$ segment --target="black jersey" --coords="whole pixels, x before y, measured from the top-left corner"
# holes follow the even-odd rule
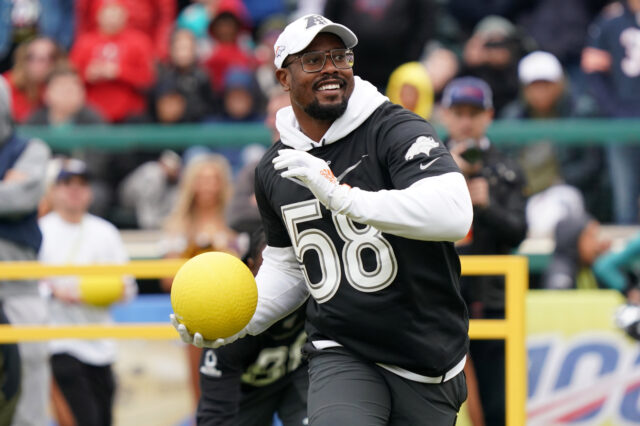
[[[214,349],[204,349],[201,359],[200,372],[203,380],[214,381],[221,378],[220,382],[235,387],[241,382],[241,389],[243,394],[248,393],[265,386],[270,385],[292,373],[303,364],[301,349],[306,340],[306,334],[304,330],[305,315],[302,307],[257,336],[247,336],[229,345]],[[232,393],[232,388],[225,391]]]
[[[415,373],[430,376],[442,375],[458,363],[467,352],[468,340],[468,314],[459,289],[460,262],[452,243],[413,240],[384,233],[370,226],[357,223],[345,216],[327,211],[306,187],[281,177],[271,164],[278,150],[290,148],[279,141],[268,150],[256,169],[256,195],[269,247],[294,247],[312,297],[307,305],[307,331],[311,341],[332,340],[361,356],[374,362],[396,366]],[[311,149],[309,153],[328,162],[339,182],[368,191],[403,189],[424,178],[459,171],[448,151],[439,140],[432,126],[416,115],[396,105],[385,102],[372,113],[365,122],[347,136],[333,143]]]

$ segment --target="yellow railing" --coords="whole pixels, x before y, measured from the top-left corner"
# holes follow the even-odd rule
[[[462,275],[505,275],[506,311],[504,320],[471,320],[469,334],[472,339],[504,339],[506,348],[506,415],[507,425],[526,425],[526,358],[525,335],[525,293],[528,286],[527,258],[518,256],[462,256]],[[123,324],[119,325],[30,326],[0,325],[0,343],[68,338],[94,339],[106,337],[124,339],[140,338],[149,339],[173,339],[178,337],[176,331],[168,324]],[[114,274],[132,275],[138,278],[159,278],[173,276],[185,260],[151,260],[149,261],[133,261],[124,265],[57,266],[29,262],[0,263],[0,280],[23,280],[65,275],[89,275]]]

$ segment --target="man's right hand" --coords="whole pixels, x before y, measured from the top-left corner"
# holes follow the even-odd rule
[[[182,341],[188,344],[191,344],[199,348],[217,348],[232,343],[238,339],[244,337],[247,333],[246,327],[239,332],[227,338],[221,338],[214,340],[207,340],[198,332],[191,334],[186,327],[186,326],[178,321],[174,314],[170,314],[170,319],[171,323],[177,331]]]

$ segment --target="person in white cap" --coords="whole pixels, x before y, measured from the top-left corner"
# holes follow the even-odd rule
[[[305,15],[287,26],[274,45],[276,77],[291,99],[291,106],[280,110],[275,121],[281,138],[268,150],[256,169],[256,197],[266,234],[267,246],[263,252],[263,263],[257,275],[258,306],[249,326],[233,337],[209,342],[197,333],[192,334],[172,316],[172,321],[184,341],[200,346],[220,346],[248,334],[257,335],[274,322],[306,303],[308,341],[303,350],[309,357],[308,417],[310,425],[383,425],[392,424],[453,425],[467,392],[463,371],[468,347],[468,313],[459,289],[460,263],[453,242],[466,236],[472,220],[472,207],[465,180],[431,125],[418,116],[388,101],[373,85],[353,75],[355,36],[350,30],[319,15]]]

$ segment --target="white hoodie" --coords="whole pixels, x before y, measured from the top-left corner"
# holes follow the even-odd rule
[[[407,238],[429,241],[456,241],[467,235],[473,217],[471,201],[464,177],[458,172],[425,178],[402,190],[363,191],[355,187],[348,191],[347,199],[338,212],[347,216],[357,222],[373,226],[383,232]],[[263,263],[256,278],[259,297],[256,312],[247,328],[248,333],[254,335],[265,330],[279,319],[301,306],[309,296],[303,275],[292,247],[280,248],[267,246],[263,253]],[[276,115],[276,125],[283,143],[291,148],[305,151],[340,140],[357,128],[383,103],[389,99],[377,92],[373,85],[355,76],[355,86],[344,114],[334,122],[319,142],[314,141],[302,132],[291,107],[281,109]]]

